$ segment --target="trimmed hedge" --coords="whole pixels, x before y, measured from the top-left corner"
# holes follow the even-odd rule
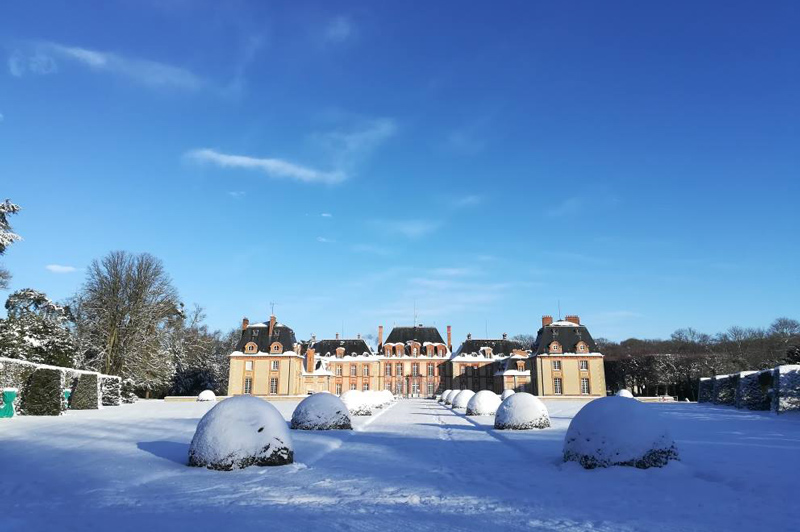
[[[735,400],[736,381],[730,375],[719,375],[714,377],[713,396],[713,403],[720,405],[733,405]]]
[[[102,375],[100,377],[100,385],[102,401],[102,406],[119,406],[121,403],[121,377]]]
[[[714,379],[708,377],[706,378],[700,378],[699,382],[698,393],[698,403],[711,402],[713,398],[714,384]]]
[[[28,379],[22,389],[19,411],[24,415],[45,415],[56,416],[60,415],[66,406],[64,398],[64,373],[57,369],[37,368]]]
[[[800,365],[784,365],[774,368],[773,372],[773,376],[775,384],[772,400],[772,410],[777,413],[781,413],[793,411],[800,411]]]
[[[741,372],[739,381],[736,392],[736,407],[741,409],[758,410],[769,410],[771,405],[772,374],[772,370],[757,372]]]
[[[78,375],[72,388],[69,403],[70,409],[77,410],[98,409],[100,401],[99,380],[99,375],[94,373],[86,373]]]

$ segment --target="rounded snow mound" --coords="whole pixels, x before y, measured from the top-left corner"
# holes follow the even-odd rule
[[[540,399],[528,393],[522,392],[512,394],[502,401],[496,412],[494,425],[496,429],[505,430],[513,430],[542,429],[549,427],[550,423],[549,415],[546,407]]]
[[[443,404],[448,405],[452,405],[452,402],[455,397],[460,391],[461,390],[450,390],[448,394],[447,392],[444,397]]]
[[[340,398],[347,408],[350,414],[354,416],[371,416],[372,414],[373,407],[367,399],[366,395],[364,392],[357,390],[349,390],[342,394]]]
[[[447,389],[438,397],[438,402],[444,403],[446,398],[448,395],[453,390]]]
[[[198,395],[196,400],[199,402],[216,402],[216,396],[213,391],[209,390],[205,390]]]
[[[467,405],[472,398],[475,394],[475,392],[471,390],[462,390],[457,393],[452,400],[452,404],[453,408],[458,409],[466,409]]]
[[[366,391],[362,392],[365,403],[374,408],[384,408],[394,401],[394,396],[390,391],[386,390],[380,391]]]
[[[219,402],[201,418],[189,448],[189,465],[211,469],[229,471],[254,465],[261,466],[275,466],[293,463],[293,446],[289,430],[284,419],[274,406],[263,400],[250,396],[237,396]]]
[[[348,429],[352,428],[349,411],[343,402],[333,394],[327,393],[315,393],[302,400],[294,410],[291,420],[291,428],[302,430],[323,430]]]
[[[620,389],[616,394],[616,396],[621,397],[630,398],[634,398],[633,394],[627,389]]]
[[[491,390],[481,390],[474,395],[468,402],[466,408],[466,415],[471,416],[475,416],[494,415],[501,402],[500,397]]]
[[[516,393],[515,390],[511,389],[505,389],[500,396],[501,400],[504,400],[510,396]]]
[[[563,451],[565,461],[575,461],[585,468],[608,467],[616,465],[632,466],[642,469],[653,467],[662,467],[672,460],[678,460],[678,455],[676,445],[660,417],[644,404],[621,397],[612,396],[594,400],[583,407],[572,420],[566,434]]]

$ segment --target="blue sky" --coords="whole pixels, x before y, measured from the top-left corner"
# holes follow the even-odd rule
[[[596,337],[663,337],[686,325],[711,334],[732,325],[763,326],[782,314],[800,319],[798,180],[800,165],[800,6],[795,2],[247,2],[129,1],[111,2],[6,2],[0,10],[0,194],[24,207],[11,221],[24,240],[10,248],[3,260],[14,276],[11,288],[34,287],[62,299],[81,286],[86,265],[111,250],[148,251],[163,260],[185,302],[204,305],[211,327],[235,327],[243,317],[266,320],[273,300],[279,317],[303,338],[374,333],[378,325],[410,324],[415,306],[419,323],[454,326],[454,337],[535,333],[543,313],[579,314]]]

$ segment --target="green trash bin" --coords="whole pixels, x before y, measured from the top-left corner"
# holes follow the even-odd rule
[[[64,399],[67,406],[68,409],[69,407],[71,394],[71,390],[66,388],[63,392]]]
[[[0,407],[0,418],[9,418],[13,417],[14,413],[14,402],[17,396],[17,389],[2,389],[2,407]]]

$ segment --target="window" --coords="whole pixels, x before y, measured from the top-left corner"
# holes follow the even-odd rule
[[[428,383],[427,386],[427,395],[429,396],[433,396],[434,394],[434,384],[432,383]]]
[[[250,377],[246,377],[244,383],[244,394],[250,394],[252,390],[252,378]]]
[[[253,361],[251,360],[249,360],[245,362],[245,370],[248,371],[252,371],[253,369]]]
[[[355,383],[351,383],[350,386],[350,390],[356,390],[356,385]]]
[[[554,394],[557,395],[561,395],[562,393],[562,379],[560,378],[554,378],[553,384],[554,386]]]
[[[276,378],[270,378],[270,394],[274,395],[278,393],[278,379]]]
[[[418,363],[414,363],[413,365],[412,363],[412,376],[417,377],[415,376],[419,376],[419,365]]]
[[[403,383],[402,381],[398,381],[396,384],[395,391],[395,395],[401,396],[403,393]]]
[[[385,375],[387,376],[391,376],[392,374],[392,368],[390,363],[386,363],[385,366]]]
[[[280,361],[277,360],[273,360],[271,363],[271,369],[274,371],[279,371]]]
[[[578,343],[577,348],[578,352],[580,352],[582,353],[587,351],[587,347],[585,343],[581,341],[581,342]]]
[[[517,371],[521,371],[521,372],[525,371],[525,363],[523,362],[517,362]]]
[[[353,377],[357,376],[357,367],[355,364],[351,364],[350,367],[350,376],[354,376]]]
[[[588,378],[581,378],[580,385],[581,383],[581,394],[586,395],[590,394],[590,383]]]
[[[552,353],[562,353],[562,348],[559,342],[555,341],[549,345],[549,352]]]
[[[271,346],[270,348],[272,353],[282,353],[283,351],[283,345],[278,342],[274,342]]]
[[[245,353],[254,353],[258,352],[258,347],[256,343],[252,342],[248,342],[245,346]]]
[[[584,371],[588,371],[588,361],[586,360],[580,360],[579,362],[580,366],[580,370]]]
[[[391,391],[391,384],[390,382],[386,382],[385,385],[385,390]]]
[[[335,375],[338,376],[342,376],[343,371],[341,365],[336,365],[335,368]]]
[[[552,362],[553,370],[560,371],[561,369],[561,361],[559,360],[553,360]]]
[[[365,364],[363,367],[363,371],[362,372],[364,377],[368,377],[369,375],[369,366]]]
[[[461,375],[465,375],[466,373],[466,368],[467,367],[463,366],[459,369],[461,369],[460,373]]]
[[[412,392],[411,390],[412,395],[419,395],[420,388],[419,387],[419,383],[415,381],[415,382],[412,383]]]
[[[397,364],[396,367],[396,375],[399,376],[403,376],[403,364]]]
[[[341,395],[342,393],[342,384],[340,383],[336,383],[335,388],[335,394],[337,395]]]
[[[435,367],[434,363],[429,363],[427,367],[427,376],[431,377],[434,376]],[[433,394],[428,394],[431,395]]]
[[[369,390],[369,386],[368,382],[364,382],[362,387],[362,391],[367,391]]]

